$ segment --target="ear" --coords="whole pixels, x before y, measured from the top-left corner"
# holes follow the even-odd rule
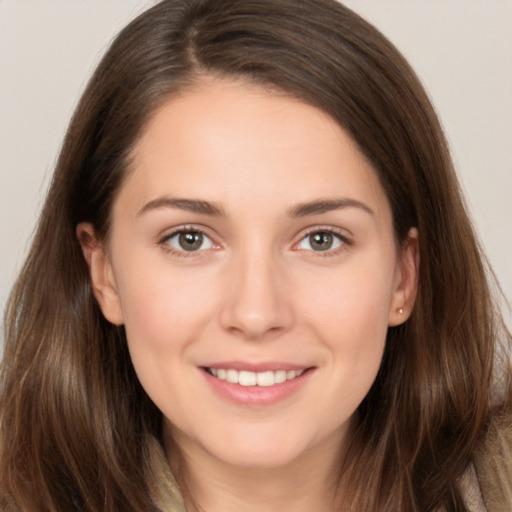
[[[395,288],[391,301],[388,319],[388,326],[394,326],[399,325],[405,322],[409,317],[413,308],[417,293],[418,288],[419,270],[420,261],[419,252],[418,230],[415,228],[411,228],[404,243],[401,248],[399,257]]]
[[[88,266],[91,285],[93,292],[106,319],[113,324],[120,325],[124,323],[121,306],[112,268],[107,252],[103,244],[99,240],[96,234],[94,227],[91,223],[84,222],[77,225],[76,232],[83,254]]]

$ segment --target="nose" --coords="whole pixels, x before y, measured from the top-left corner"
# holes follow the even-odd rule
[[[220,316],[220,320],[223,328],[247,340],[262,340],[272,334],[276,335],[289,329],[293,322],[293,314],[292,297],[286,283],[285,272],[278,262],[270,256],[266,257],[260,254],[247,255],[238,257],[236,263],[231,262],[225,298]]]

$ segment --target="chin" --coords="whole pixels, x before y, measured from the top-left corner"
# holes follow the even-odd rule
[[[300,455],[300,450],[289,450],[280,448],[277,451],[273,443],[271,445],[263,446],[231,446],[221,453],[213,454],[224,463],[235,467],[251,469],[267,469],[283,467],[294,462]]]
[[[214,457],[229,465],[242,468],[265,469],[284,467],[297,461],[306,456],[310,449],[315,447],[319,441],[308,435],[301,436],[295,429],[294,435],[290,436],[290,428],[277,432],[270,429],[256,428],[227,433],[219,439],[215,440],[211,438],[204,440],[203,449],[209,452]]]

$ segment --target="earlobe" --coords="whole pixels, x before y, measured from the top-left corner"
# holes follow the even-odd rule
[[[98,239],[94,227],[91,223],[84,222],[77,225],[76,232],[85,259],[89,269],[89,276],[92,290],[98,302],[103,314],[108,321],[116,325],[124,324],[121,306],[110,260],[106,250],[102,243]]]
[[[419,252],[418,230],[415,228],[411,228],[401,250],[396,287],[393,294],[388,319],[388,326],[394,326],[399,325],[405,322],[409,317],[413,308],[418,290],[419,268],[420,263]]]

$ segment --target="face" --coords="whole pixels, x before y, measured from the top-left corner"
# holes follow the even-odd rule
[[[167,101],[150,120],[135,150],[133,166],[114,203],[110,236],[103,244],[95,240],[92,225],[78,226],[96,295],[108,321],[125,325],[130,354],[141,384],[163,414],[165,429],[185,451],[203,454],[237,466],[275,466],[297,461],[324,446],[341,446],[350,421],[374,381],[383,355],[387,327],[405,321],[412,304],[415,285],[415,233],[412,229],[408,243],[399,249],[393,234],[391,209],[374,170],[346,132],[322,111],[297,100],[241,83],[210,82]]]

